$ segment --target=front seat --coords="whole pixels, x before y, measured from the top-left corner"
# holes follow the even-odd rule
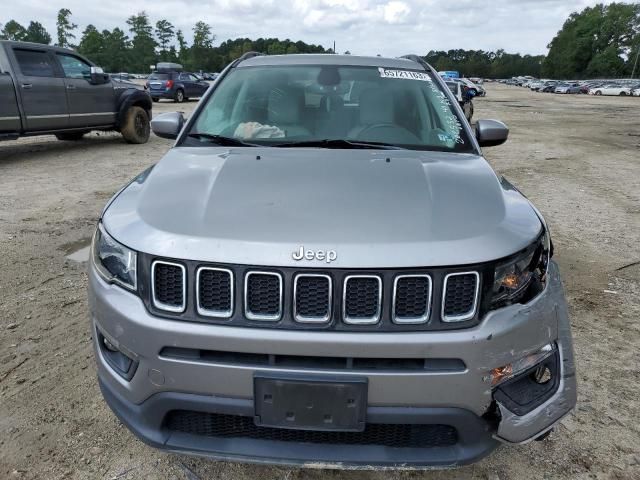
[[[393,93],[381,88],[370,88],[361,93],[359,101],[359,124],[349,132],[348,138],[365,141],[375,141],[387,143],[406,144],[414,144],[420,142],[419,138],[407,129],[399,125],[395,121],[395,105]]]
[[[299,137],[310,136],[310,131],[302,125],[302,111],[304,103],[304,92],[300,89],[293,87],[279,88],[271,90],[268,96],[268,121],[270,125],[277,126],[285,132],[285,137]]]

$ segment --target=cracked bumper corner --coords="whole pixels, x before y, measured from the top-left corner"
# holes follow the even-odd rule
[[[551,398],[541,405],[525,415],[519,416],[498,402],[501,418],[495,438],[505,443],[522,444],[533,440],[551,429],[573,410],[577,401],[577,384],[569,316],[563,293],[559,291],[560,295],[556,295],[556,313],[558,325],[558,337],[557,342],[560,357],[561,379],[557,390]],[[554,275],[557,275],[557,269],[554,269]]]

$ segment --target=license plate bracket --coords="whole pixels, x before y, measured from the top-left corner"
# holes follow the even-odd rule
[[[258,426],[302,430],[361,432],[365,429],[368,386],[367,378],[339,379],[334,377],[312,376],[277,376],[258,374],[254,376],[254,392],[255,424]]]

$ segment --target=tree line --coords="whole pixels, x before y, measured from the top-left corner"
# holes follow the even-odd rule
[[[185,39],[184,31],[176,28],[168,19],[161,19],[153,24],[148,14],[143,11],[126,19],[126,27],[100,30],[91,24],[87,25],[78,38],[76,36],[78,25],[71,21],[72,12],[65,8],[58,12],[56,24],[56,38],[55,45],[73,49],[86,56],[109,72],[123,72],[142,73],[149,72],[151,66],[159,62],[174,62],[182,64],[189,71],[219,72],[231,61],[249,51],[258,51],[270,54],[303,53],[326,53],[330,51],[319,45],[308,44],[301,41],[282,40],[274,38],[252,40],[247,38],[223,41],[219,46],[214,46],[215,36],[210,25],[200,20],[192,27],[193,39],[190,45]],[[54,40],[41,23],[32,20],[26,28],[14,20],[9,20],[0,31],[0,39],[40,43],[49,45]]]
[[[522,75],[556,78],[614,77],[640,73],[640,3],[614,3],[607,5],[599,4],[571,14],[549,45],[548,55],[522,55],[501,50],[494,51],[453,49],[446,51],[429,51],[424,58],[438,70],[458,70],[462,75],[472,77],[506,78]],[[76,49],[109,72],[126,72],[143,73],[158,62],[175,62],[183,64],[187,70],[213,72],[222,70],[229,62],[248,51],[257,51],[268,54],[305,53],[332,53],[331,49],[303,42],[271,38],[254,40],[247,38],[223,41],[218,47],[214,45],[216,37],[210,25],[200,20],[192,27],[193,39],[189,45],[183,32],[166,19],[161,19],[153,23],[145,11],[129,17],[126,21],[126,27],[98,30],[94,25],[88,24],[77,39],[78,25],[72,22],[70,9],[59,9],[56,22],[55,45]],[[9,20],[0,31],[0,39],[14,40],[50,44],[54,40],[40,22],[32,21],[25,27],[14,20]]]

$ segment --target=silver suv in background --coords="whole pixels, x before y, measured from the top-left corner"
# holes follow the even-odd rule
[[[111,409],[141,440],[161,449],[237,461],[343,467],[449,467],[473,462],[490,453],[500,442],[515,444],[543,438],[576,404],[576,386],[569,318],[549,231],[542,216],[511,183],[497,177],[482,155],[481,147],[503,144],[509,132],[503,123],[479,119],[473,132],[454,96],[437,73],[419,57],[390,58],[331,55],[246,55],[227,67],[187,121],[178,113],[159,115],[151,126],[158,136],[178,139],[166,156],[119,191],[102,212],[93,241],[88,280],[91,319],[100,388]]]

